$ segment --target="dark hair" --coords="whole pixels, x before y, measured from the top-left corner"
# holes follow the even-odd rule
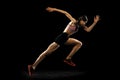
[[[82,15],[84,16],[80,16],[78,19],[78,22],[82,21],[80,20],[87,21],[88,21],[88,19],[86,15]]]
[[[84,16],[80,16],[78,19],[77,23],[76,24],[77,28],[81,27],[82,26],[78,23],[82,20],[84,21],[88,21],[88,19],[86,15],[82,15]]]

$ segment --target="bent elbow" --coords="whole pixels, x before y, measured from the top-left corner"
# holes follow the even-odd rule
[[[90,32],[92,30],[88,29],[83,29],[87,32]]]
[[[86,30],[86,32],[91,32],[91,30]]]
[[[64,11],[62,12],[66,15],[68,15],[68,12]]]

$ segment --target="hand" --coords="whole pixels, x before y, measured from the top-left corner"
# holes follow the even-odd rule
[[[55,8],[49,7],[48,7],[45,9],[49,12],[53,12]]]
[[[94,18],[94,22],[96,23],[100,20],[100,16],[98,15],[97,14]]]

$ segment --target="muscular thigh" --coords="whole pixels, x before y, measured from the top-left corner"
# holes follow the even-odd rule
[[[82,42],[74,38],[70,38],[64,43],[67,45],[74,45],[77,44]]]

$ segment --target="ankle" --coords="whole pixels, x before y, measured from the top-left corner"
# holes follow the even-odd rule
[[[36,67],[32,65],[33,66],[31,66],[34,71]]]
[[[35,71],[35,67],[31,67],[34,69]]]
[[[71,57],[67,57],[66,60],[71,60]]]

